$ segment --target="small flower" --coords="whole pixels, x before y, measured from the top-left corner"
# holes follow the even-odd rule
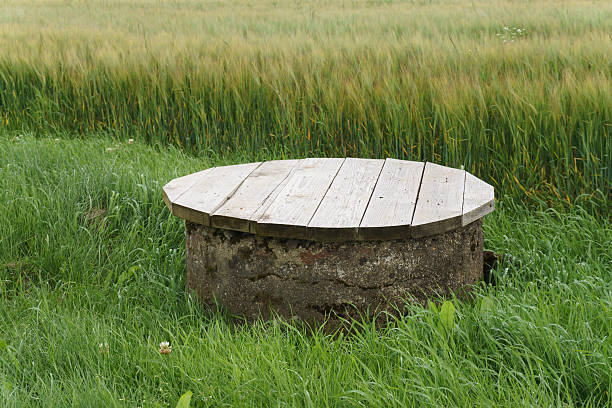
[[[159,346],[160,347],[159,352],[159,353],[164,354],[170,354],[172,350],[172,347],[171,347],[169,342],[161,342]]]
[[[60,140],[59,138],[56,138],[54,139],[56,142]]]
[[[504,44],[512,43],[516,40],[520,38],[525,36],[527,30],[523,28],[514,27],[510,26],[503,26],[503,33],[497,33],[496,36],[502,40]]]
[[[134,140],[135,139],[130,138],[129,140],[128,138],[128,144],[133,144]]]
[[[108,353],[110,351],[109,346],[110,345],[106,342],[99,344],[99,352],[102,353]]]

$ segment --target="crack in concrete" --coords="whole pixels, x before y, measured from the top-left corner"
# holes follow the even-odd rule
[[[363,290],[367,290],[382,289],[390,287],[394,285],[398,282],[396,278],[390,283],[372,286],[354,285],[339,279],[333,279],[325,278],[319,279],[315,281],[305,280],[289,276],[282,276],[278,274],[274,273],[265,273],[263,274],[259,274],[255,276],[245,278],[251,282],[257,282],[265,279],[269,277],[275,277],[281,280],[286,281],[291,281],[308,284],[318,284],[327,282],[331,282],[339,284],[347,288],[357,288]]]

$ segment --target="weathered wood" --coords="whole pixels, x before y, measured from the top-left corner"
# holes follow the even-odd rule
[[[480,218],[494,210],[494,187],[474,176],[466,171],[466,173],[462,215],[462,225],[464,226]]]
[[[347,158],[343,164],[308,225],[308,234],[310,238],[320,241],[345,240],[357,240],[358,229],[384,163],[385,160]]]
[[[187,190],[173,203],[172,208],[174,214],[180,217],[199,224],[210,226],[210,214],[219,208],[237,189],[240,185],[248,176],[253,171],[262,163],[260,162],[228,166],[216,167],[205,173],[197,179],[197,182]]]
[[[200,177],[212,170],[212,167],[204,170],[181,177],[173,179],[169,182],[162,188],[164,201],[172,213],[172,203],[176,201],[181,195],[195,184]]]
[[[424,163],[420,162],[386,159],[384,165],[369,203],[359,227],[359,237],[366,240],[377,239],[395,239],[408,237],[424,167]]]
[[[211,226],[239,231],[248,232],[250,223],[255,220],[254,216],[270,196],[289,175],[294,168],[300,164],[301,160],[278,160],[265,162],[249,175],[235,192],[229,200],[228,200],[211,215]]]
[[[303,166],[306,160],[301,160],[299,164],[292,169],[290,173],[276,188],[266,199],[253,215],[251,217],[249,224],[249,232],[253,233],[253,234],[257,233],[257,222],[265,213],[270,206],[276,199],[284,189],[287,184],[291,178],[292,174],[296,171]]]
[[[465,179],[465,171],[439,165],[428,162],[425,166],[412,222],[411,234],[414,238],[443,233],[461,226],[461,222]]]
[[[432,164],[391,159],[383,160],[334,158],[330,159],[314,158],[301,160],[273,161],[212,168],[172,180],[163,187],[164,200],[174,215],[199,224],[268,236],[323,241],[384,240],[414,238],[443,233],[468,224],[494,210],[494,188],[465,171]]]
[[[300,168],[295,170],[282,190],[261,216],[257,220],[255,230],[256,234],[294,238],[306,238],[306,228],[345,159],[305,159]]]

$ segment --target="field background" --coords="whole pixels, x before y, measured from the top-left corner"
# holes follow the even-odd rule
[[[612,181],[612,1],[478,0],[321,0],[305,1],[3,0],[0,5],[0,407],[174,407],[181,394],[193,390],[192,407],[612,407]],[[409,305],[408,312],[380,328],[367,319],[352,322],[353,331],[332,336],[281,320],[238,326],[222,311],[200,307],[185,291],[184,222],[170,214],[161,200],[161,186],[173,178],[212,166],[275,158],[315,156],[401,157],[465,168],[496,186],[496,211],[484,218],[485,248],[510,256],[493,271],[497,284],[477,284],[472,302],[449,298],[455,309],[451,323],[434,308]],[[172,344],[172,354],[159,354],[160,342]]]
[[[149,0],[35,1],[7,0],[0,7],[0,124],[11,132],[62,133],[83,138],[105,135],[179,146],[192,153],[219,156],[240,152],[250,157],[357,156],[428,160],[469,170],[496,186],[499,195],[600,206],[610,193],[612,174],[612,1],[433,0],[389,1],[378,0],[168,1]],[[521,35],[511,36],[503,27],[521,29]]]

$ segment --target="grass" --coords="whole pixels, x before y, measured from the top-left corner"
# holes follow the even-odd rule
[[[600,407],[612,405],[612,229],[608,219],[575,206],[566,210],[528,209],[509,197],[503,197],[495,212],[485,218],[485,247],[514,256],[515,262],[498,266],[498,286],[479,286],[474,303],[455,301],[455,323],[448,328],[434,310],[415,307],[387,327],[374,328],[368,319],[355,323],[355,334],[334,336],[312,333],[280,321],[235,327],[222,313],[198,307],[184,291],[184,234],[182,222],[169,214],[162,203],[160,189],[168,179],[210,165],[244,160],[240,156],[192,159],[177,150],[139,144],[121,144],[114,150],[115,141],[102,138],[81,141],[47,138],[0,138],[0,146],[0,403],[3,407],[116,406],[173,406],[186,390],[194,391],[192,406],[326,406],[330,407],[479,406],[534,406]],[[173,353],[163,356],[157,351],[161,341],[170,341]]]
[[[605,204],[612,188],[612,76],[610,67],[612,8],[610,1],[430,0],[368,0],[330,1],[270,0],[218,2],[141,0],[43,1],[6,0],[0,8],[0,124],[12,132],[60,133],[87,139],[103,133],[126,139],[130,136],[153,144],[174,145],[197,155],[267,154],[293,157],[332,156],[392,157],[436,162],[466,169],[494,185],[497,191],[517,198],[595,206]],[[504,26],[521,28],[512,42]]]
[[[174,406],[185,391],[193,391],[192,406],[303,406],[342,407],[467,406],[612,407],[612,228],[610,222],[612,131],[612,5],[609,1],[547,0],[338,0],[174,1],[158,0],[5,0],[0,7],[0,256],[0,407]],[[208,166],[273,158],[316,156],[392,157],[435,162],[465,168],[494,185],[499,199],[496,211],[485,218],[485,247],[514,258],[496,268],[497,286],[479,285],[471,302],[452,299],[454,314],[414,305],[387,326],[375,327],[368,317],[352,322],[354,331],[333,336],[278,320],[237,327],[221,310],[200,307],[185,291],[183,221],[171,216],[161,201],[161,186],[170,179]],[[161,341],[173,346],[170,355],[159,354]]]

